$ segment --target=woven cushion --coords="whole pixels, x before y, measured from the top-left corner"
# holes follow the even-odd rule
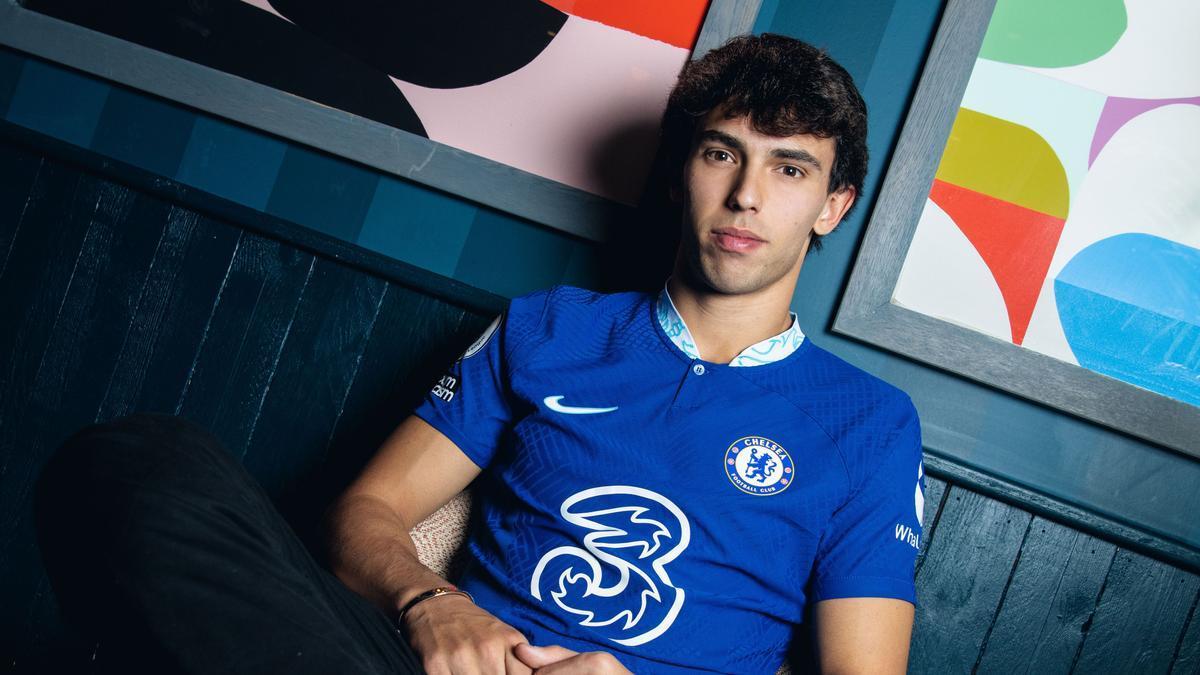
[[[410,533],[415,545],[420,562],[440,576],[453,581],[461,570],[461,557],[471,505],[471,496],[468,489],[455,496],[443,506],[413,528]]]

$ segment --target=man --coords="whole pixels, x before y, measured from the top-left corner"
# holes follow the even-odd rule
[[[174,416],[138,414],[76,433],[48,467],[38,492],[42,552],[65,613],[103,633],[98,662],[120,672],[428,672],[433,673],[774,672],[811,602],[821,670],[840,673],[904,671],[913,614],[913,565],[920,534],[921,448],[918,420],[907,395],[811,344],[788,310],[806,252],[836,227],[860,193],[866,163],[864,106],[847,73],[816,49],[784,37],[736,39],[685,68],[664,116],[664,148],[676,168],[672,190],[682,216],[682,235],[672,274],[659,294],[599,294],[563,286],[515,299],[394,433],[331,511],[333,578],[313,561],[241,466],[205,430]],[[480,509],[469,538],[470,564],[457,588],[417,563],[408,529],[472,482]]]
[[[657,297],[633,293],[603,295],[563,286],[515,299],[388,440],[334,511],[335,571],[347,585],[392,613],[403,611],[401,623],[428,672],[576,672],[775,671],[807,601],[816,601],[816,643],[822,669],[829,672],[904,672],[913,615],[913,566],[920,529],[921,447],[917,417],[907,396],[810,343],[788,310],[806,252],[837,226],[859,194],[865,169],[865,108],[847,73],[822,53],[793,39],[769,36],[738,39],[688,66],[672,94],[664,122],[664,147],[678,167],[673,192],[683,214],[682,236],[672,276]],[[434,591],[454,587],[419,564],[406,531],[475,480],[481,513],[470,538],[470,565],[459,585],[471,595]]]

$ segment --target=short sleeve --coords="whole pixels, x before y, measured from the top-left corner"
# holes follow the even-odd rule
[[[894,422],[882,426],[875,469],[865,472],[869,477],[833,515],[824,532],[813,569],[811,597],[813,601],[847,597],[884,597],[901,599],[915,604],[914,568],[922,536],[924,482],[920,428],[916,412],[906,396],[903,406],[897,406]]]
[[[527,340],[540,324],[547,302],[548,290],[513,299],[504,313],[497,317],[433,385],[413,413],[445,435],[473,462],[481,468],[486,468],[494,456],[504,432],[512,420],[511,374],[517,365],[515,361],[517,348]]]

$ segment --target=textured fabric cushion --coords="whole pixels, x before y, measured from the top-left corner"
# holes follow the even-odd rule
[[[427,518],[416,525],[410,532],[415,545],[420,562],[442,577],[452,581],[456,579],[461,568],[461,557],[471,505],[471,495],[468,489],[457,495]]]
[[[471,495],[469,490],[460,493],[410,531],[420,562],[442,577],[452,581],[456,578],[462,564],[462,552],[471,505]],[[776,675],[790,675],[790,668],[785,664],[778,670]]]

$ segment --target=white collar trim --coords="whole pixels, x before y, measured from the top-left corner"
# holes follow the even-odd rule
[[[797,314],[789,312],[792,322],[788,329],[777,335],[766,339],[748,347],[736,356],[728,365],[736,367],[745,367],[765,364],[782,360],[799,348],[805,337],[799,326]],[[694,338],[674,304],[665,283],[656,303],[656,315],[661,327],[673,344],[691,359],[700,359]]]

